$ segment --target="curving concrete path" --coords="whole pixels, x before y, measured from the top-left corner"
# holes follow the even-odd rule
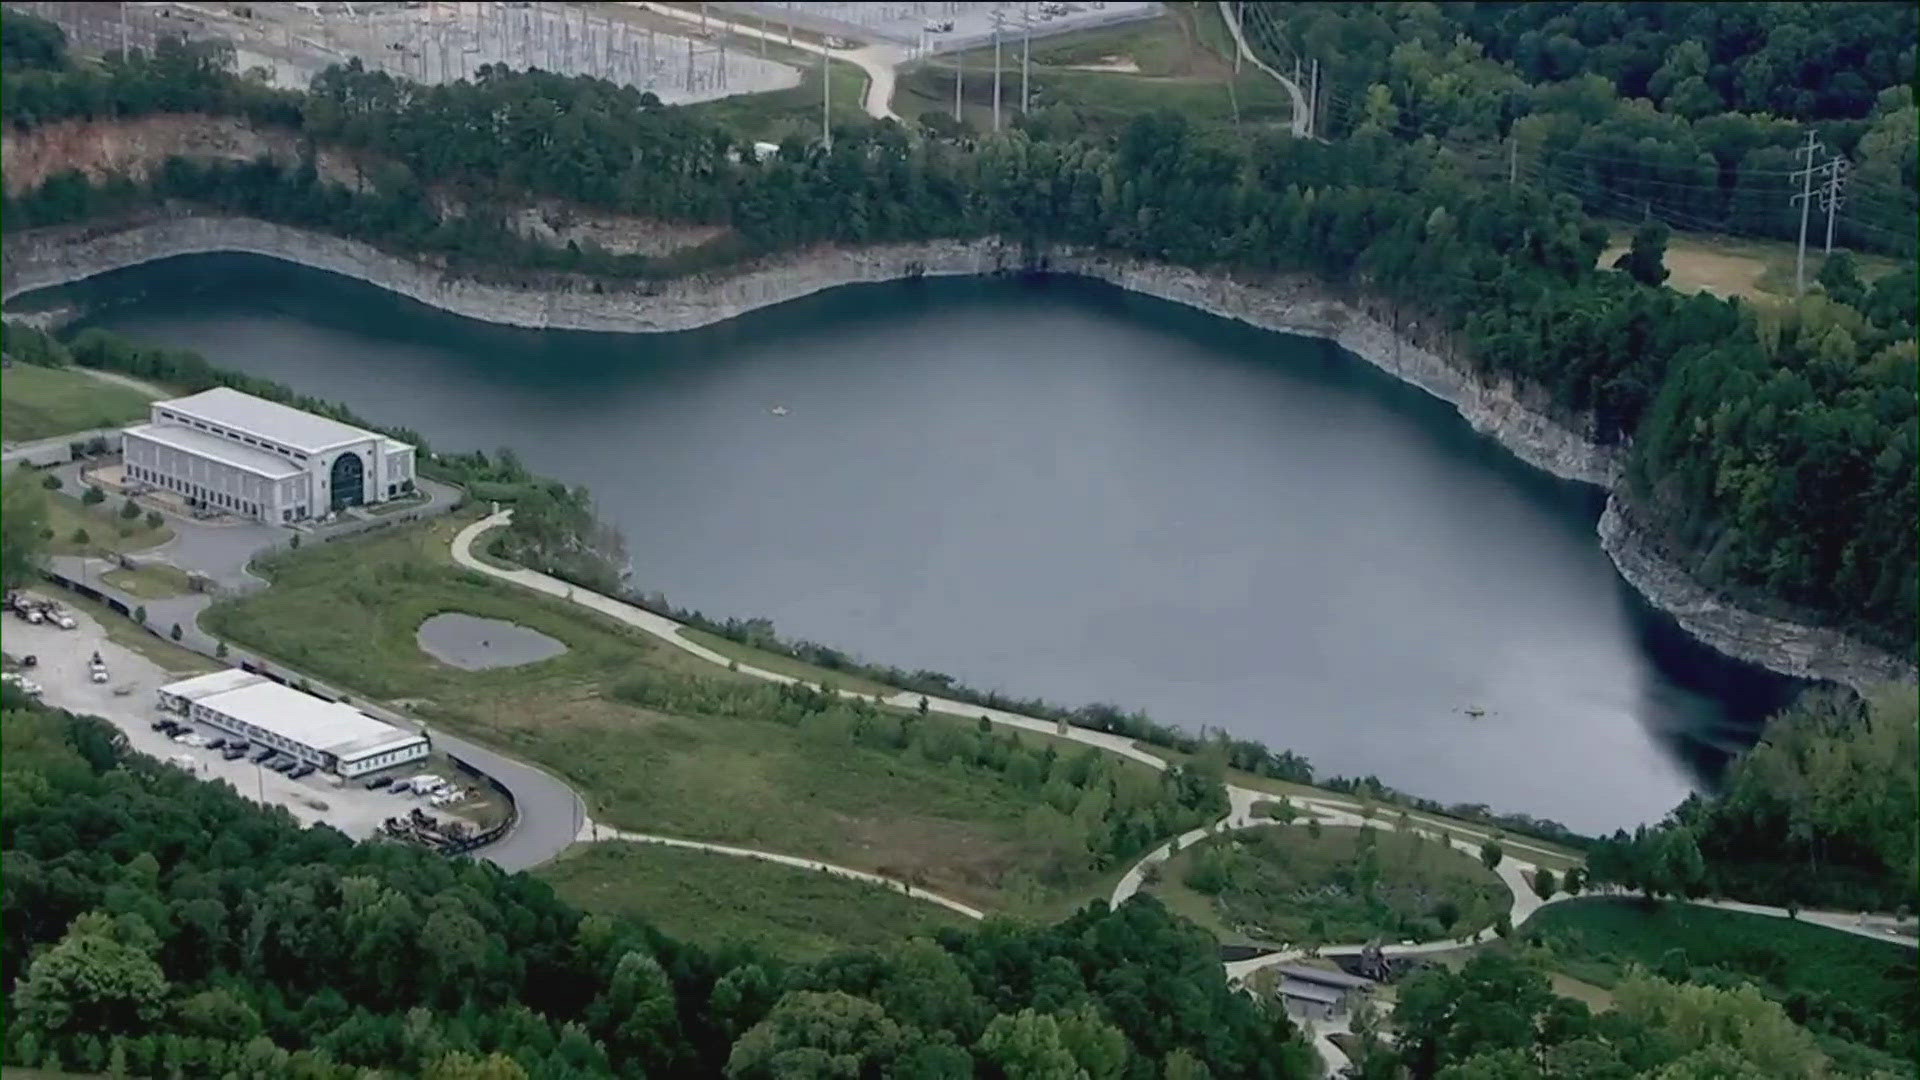
[[[1247,42],[1231,0],[1217,0],[1220,12],[1241,57],[1281,84],[1292,100],[1291,133],[1298,138],[1311,138],[1311,117],[1306,97],[1299,86],[1260,59]]]
[[[581,843],[616,841],[661,845],[771,862],[799,869],[825,873],[882,887],[916,899],[936,904],[973,920],[985,919],[985,913],[959,901],[885,876],[841,866],[823,861],[781,854],[769,851],[622,830],[585,820],[576,838]]]
[[[865,73],[868,81],[861,106],[867,115],[876,119],[899,119],[891,108],[897,66],[907,58],[906,50],[896,46],[876,44],[856,49],[833,49],[808,41],[796,39],[789,43],[785,34],[733,21],[711,14],[704,15],[663,4],[634,0],[625,0],[625,5],[696,26],[720,30],[733,35],[775,42],[788,47],[852,63]]]

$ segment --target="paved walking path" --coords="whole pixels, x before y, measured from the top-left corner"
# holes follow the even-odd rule
[[[661,845],[771,862],[805,870],[821,872],[878,886],[921,900],[939,905],[974,920],[985,919],[985,913],[959,901],[885,876],[820,861],[762,850],[621,830],[589,821],[584,822],[577,838],[577,842],[616,841]]]
[[[897,65],[905,60],[907,51],[897,46],[875,44],[856,49],[834,49],[795,37],[790,43],[786,34],[729,20],[643,0],[625,0],[628,6],[702,27],[721,30],[734,35],[776,42],[792,48],[852,63],[864,72],[868,80],[862,104],[863,110],[874,119],[899,119],[891,108]]]
[[[1220,11],[1240,55],[1283,86],[1292,100],[1291,133],[1298,138],[1310,137],[1310,125],[1311,117],[1306,97],[1299,86],[1260,59],[1247,42],[1233,5],[1229,0],[1218,0]]]

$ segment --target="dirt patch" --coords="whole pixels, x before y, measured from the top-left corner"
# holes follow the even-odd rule
[[[1664,262],[1670,275],[1666,285],[1686,295],[1704,291],[1723,298],[1738,297],[1751,299],[1761,293],[1758,282],[1767,269],[1767,263],[1760,258],[1688,243],[1670,243]],[[1628,250],[1626,243],[1617,243],[1608,247],[1600,256],[1600,266],[1610,268],[1618,257]]]
[[[183,114],[151,116],[117,121],[64,121],[22,130],[10,127],[0,133],[0,154],[6,162],[4,189],[11,196],[38,186],[54,174],[75,169],[96,180],[115,174],[142,182],[171,155],[202,161],[248,162],[264,155],[284,164],[300,159],[303,139],[293,130],[260,126],[231,118]],[[354,188],[361,186],[360,171],[349,157],[333,151],[320,151],[315,165],[323,179]]]

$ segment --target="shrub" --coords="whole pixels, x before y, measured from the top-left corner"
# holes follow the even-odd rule
[[[1490,840],[1483,844],[1480,851],[1481,861],[1490,870],[1497,870],[1504,857],[1504,852],[1498,841]]]
[[[149,529],[156,529],[160,528],[164,521],[163,516],[157,511],[148,511],[145,516],[145,523]]]
[[[1533,889],[1536,895],[1544,900],[1552,896],[1557,890],[1557,883],[1553,871],[1541,866],[1534,874],[1533,883]]]
[[[134,612],[134,618],[136,622],[144,625],[147,621],[148,616],[147,609],[143,606],[137,606]]]
[[[97,487],[89,485],[81,498],[84,505],[95,505],[104,502],[106,497],[103,491]]]
[[[169,635],[172,640],[177,642],[181,640],[183,634],[182,625],[177,622],[172,625]]]
[[[120,511],[120,517],[131,520],[140,517],[141,513],[140,507],[133,498],[128,497],[125,501]]]
[[[73,543],[83,545],[90,543],[91,539],[89,533],[83,526],[75,530],[71,538]]]
[[[229,650],[227,644],[223,641],[216,642],[215,656],[219,659],[224,659],[228,656]]]
[[[48,473],[44,478],[42,482],[44,487],[48,490],[58,490],[63,486],[60,477],[52,473]]]

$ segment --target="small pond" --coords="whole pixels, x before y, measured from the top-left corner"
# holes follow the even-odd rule
[[[460,613],[443,613],[427,619],[417,631],[417,641],[421,649],[443,663],[468,670],[479,670],[519,666],[555,657],[567,651],[563,643],[542,633],[514,623]]]

